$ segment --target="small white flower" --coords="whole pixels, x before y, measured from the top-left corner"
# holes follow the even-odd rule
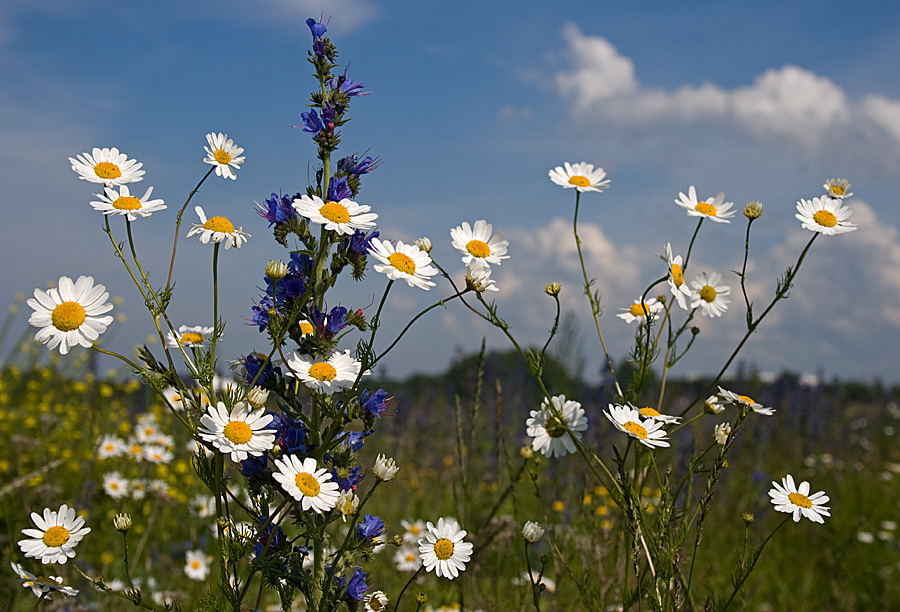
[[[688,309],[687,300],[692,297],[692,293],[684,278],[682,256],[673,256],[671,244],[666,243],[666,257],[660,256],[668,264],[669,272],[667,280],[670,290],[681,308],[686,310]]]
[[[363,601],[364,603],[364,608],[366,612],[381,612],[387,609],[389,602],[387,595],[381,591],[376,591],[365,594]]]
[[[69,158],[72,170],[78,173],[80,178],[87,181],[112,186],[140,181],[145,173],[141,168],[143,164],[133,160],[128,160],[126,155],[122,153],[116,148],[98,148],[94,147],[91,155],[84,153],[76,158]]]
[[[233,461],[243,461],[249,456],[260,456],[273,446],[276,432],[265,428],[272,420],[272,415],[266,414],[264,409],[252,410],[246,402],[237,402],[229,413],[224,403],[220,401],[214,406],[210,405],[201,419],[199,434],[204,441],[212,443],[222,454],[230,454]]]
[[[106,433],[99,441],[97,450],[99,459],[102,459],[124,455],[127,448],[125,442],[121,439],[115,436]]]
[[[722,446],[726,444],[728,437],[731,435],[732,429],[731,425],[727,423],[721,423],[716,425],[714,431],[714,436],[716,443]]]
[[[119,499],[127,496],[129,492],[128,487],[128,480],[122,477],[118,470],[104,474],[103,481],[103,488],[105,493],[114,499]]]
[[[208,346],[213,332],[213,327],[181,325],[177,333],[169,332],[167,342],[169,346],[176,347],[183,346],[187,348],[204,348]]]
[[[702,272],[691,283],[693,290],[691,305],[692,309],[700,307],[703,315],[709,317],[719,317],[726,311],[730,303],[730,286],[722,283],[722,275],[717,272],[708,273]]]
[[[815,523],[824,523],[823,516],[830,516],[829,509],[831,508],[821,505],[829,501],[829,497],[821,491],[809,496],[810,486],[808,482],[804,481],[796,488],[792,475],[787,475],[782,481],[781,485],[773,481],[773,488],[768,493],[775,508],[778,512],[792,513],[794,522],[799,522],[802,515]]]
[[[574,188],[579,192],[593,191],[600,192],[609,186],[610,179],[604,180],[606,173],[601,167],[594,168],[593,164],[583,162],[572,164],[565,162],[564,166],[559,166],[549,171],[549,176],[554,183],[567,189]]]
[[[760,414],[767,416],[774,414],[775,410],[770,407],[765,407],[746,395],[741,395],[723,388],[719,386],[719,396],[723,402],[729,403],[738,407],[748,408],[754,412]]]
[[[523,526],[522,535],[524,539],[531,543],[536,543],[541,539],[545,532],[545,531],[538,522],[529,521]]]
[[[556,456],[560,457],[576,451],[576,446],[572,436],[579,439],[588,426],[584,410],[579,402],[567,400],[564,395],[551,397],[552,405],[545,397],[539,411],[530,411],[530,416],[526,421],[526,434],[533,438],[532,444],[534,451],[538,451],[550,458]]]
[[[104,188],[104,194],[94,194],[101,200],[91,202],[91,206],[96,210],[100,211],[107,215],[116,214],[127,217],[128,221],[135,221],[138,217],[149,218],[153,213],[167,208],[162,199],[149,200],[153,187],[149,187],[141,198],[131,195],[128,186],[121,185],[118,192],[113,188],[108,186]]]
[[[186,552],[186,563],[184,567],[184,571],[187,576],[193,580],[202,581],[206,579],[209,573],[210,565],[209,557],[202,550],[190,550]]]
[[[250,235],[242,231],[242,227],[235,228],[232,222],[224,216],[214,216],[208,219],[202,207],[196,206],[195,211],[200,219],[200,224],[195,224],[188,233],[187,238],[200,234],[200,239],[205,245],[210,242],[219,243],[224,241],[226,250],[232,247],[240,248]]]
[[[436,284],[428,279],[439,272],[431,265],[432,261],[428,254],[414,245],[406,245],[401,241],[397,241],[396,247],[388,241],[381,241],[376,237],[372,237],[368,251],[371,256],[380,262],[373,265],[374,271],[386,274],[390,280],[405,280],[410,287],[418,287],[427,290]]]
[[[405,530],[402,536],[404,543],[417,544],[422,535],[426,529],[426,525],[424,521],[420,520],[411,521],[401,520],[401,525]]]
[[[629,324],[635,321],[642,321],[649,313],[654,315],[664,310],[664,305],[655,298],[650,298],[645,302],[642,303],[640,298],[634,301],[631,307],[616,315],[617,317],[622,319]]]
[[[680,417],[662,414],[653,408],[649,407],[639,408],[640,415],[647,417],[664,424],[676,424],[681,420]]]
[[[495,281],[490,278],[491,270],[489,266],[480,260],[472,259],[466,266],[466,275],[465,280],[468,287],[479,293],[487,291],[496,292],[500,290],[495,286]]]
[[[59,346],[60,354],[67,354],[70,347],[77,345],[89,348],[114,320],[112,316],[99,316],[111,310],[114,306],[106,301],[109,295],[104,285],[94,283],[93,276],[80,276],[74,283],[67,275],[59,278],[58,287],[45,291],[35,289],[33,298],[27,300],[27,304],[34,310],[28,321],[30,325],[40,328],[34,337],[36,341],[46,344],[51,350]]]
[[[422,561],[416,544],[412,545],[408,543],[399,547],[393,556],[393,560],[397,569],[403,572],[412,572],[417,570],[422,566]]]
[[[247,402],[256,409],[262,408],[266,405],[269,395],[269,391],[258,386],[254,386],[247,390]]]
[[[852,209],[844,205],[842,199],[834,199],[827,196],[813,198],[809,201],[802,199],[798,202],[796,218],[801,221],[802,227],[811,231],[829,235],[835,235],[850,232],[857,229],[856,224],[847,221],[853,213]]]
[[[736,210],[729,210],[733,207],[733,202],[724,202],[724,193],[720,193],[713,198],[709,198],[704,201],[698,201],[696,193],[695,186],[690,186],[688,196],[681,192],[679,194],[679,199],[675,199],[675,203],[686,210],[688,215],[697,217],[706,218],[718,223],[731,223],[728,219],[736,214]]]
[[[350,356],[350,350],[342,352],[334,352],[326,359],[317,359],[295,352],[288,359],[287,364],[290,374],[298,377],[307,387],[325,394],[330,395],[342,389],[350,388],[355,382],[361,369],[361,364]]]
[[[340,235],[353,235],[357,229],[365,231],[375,227],[378,215],[370,212],[371,206],[359,204],[349,199],[343,199],[338,202],[331,201],[325,202],[318,196],[302,195],[301,198],[293,200],[292,206],[297,213],[307,218],[312,222],[323,225],[326,230],[334,231]]]
[[[843,178],[837,179],[831,178],[823,186],[826,191],[827,196],[833,199],[842,199],[853,196],[853,193],[849,192],[850,182]]]
[[[30,588],[35,596],[41,599],[50,599],[50,593],[59,592],[68,597],[72,597],[77,595],[79,591],[71,587],[63,586],[63,578],[56,576],[36,576],[23,569],[19,564],[11,563],[11,567],[16,574],[23,587]]]
[[[338,484],[332,481],[332,474],[325,468],[318,468],[315,458],[309,457],[302,460],[294,455],[286,455],[275,460],[275,470],[273,477],[291,497],[300,502],[303,510],[307,511],[311,509],[316,513],[321,514],[335,507],[339,499]]]
[[[629,405],[621,405],[609,404],[608,410],[604,413],[617,429],[636,439],[641,443],[651,448],[658,447],[668,447],[669,443],[665,438],[665,432],[662,428],[663,424],[651,418],[645,420],[641,418],[641,413],[635,408]]]
[[[458,576],[460,572],[465,570],[465,565],[470,559],[473,548],[472,544],[463,540],[467,532],[460,529],[455,521],[446,521],[441,517],[436,526],[429,522],[425,536],[419,543],[419,552],[426,571],[434,571],[438,577],[445,577],[452,580]]]
[[[23,539],[17,543],[26,557],[35,558],[40,558],[43,564],[56,563],[64,564],[68,558],[73,558],[75,554],[74,548],[91,529],[84,526],[84,517],[76,517],[75,510],[64,504],[56,511],[52,511],[48,508],[44,509],[43,516],[33,512],[30,517],[38,529],[23,529],[21,533],[33,539]]]
[[[236,174],[234,169],[240,169],[240,164],[244,162],[245,157],[240,155],[245,150],[235,145],[232,140],[228,138],[226,134],[218,133],[212,133],[205,135],[209,145],[204,147],[207,153],[204,162],[215,166],[216,174],[224,178],[236,179]]]
[[[355,513],[359,506],[360,500],[351,488],[346,491],[341,491],[335,507],[341,514],[342,521],[346,522],[346,517]]]
[[[386,458],[383,454],[379,454],[374,465],[373,471],[377,479],[387,482],[391,481],[395,476],[399,469],[399,468],[393,458]]]
[[[502,240],[502,232],[493,233],[492,225],[483,220],[477,220],[472,228],[467,221],[450,230],[452,246],[463,254],[462,260],[465,265],[474,260],[478,260],[486,264],[493,264],[500,265],[502,260],[510,257],[506,254],[509,241]]]

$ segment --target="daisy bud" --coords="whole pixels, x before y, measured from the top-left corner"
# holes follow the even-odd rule
[[[132,524],[132,520],[129,514],[124,513],[122,514],[117,514],[114,519],[114,525],[116,530],[120,532],[125,533],[131,528]]]
[[[751,221],[756,219],[760,217],[763,211],[763,205],[758,201],[753,201],[745,205],[743,209],[743,214]]]
[[[416,597],[415,599],[418,604],[421,605],[425,604],[428,600],[426,593],[420,592]]]
[[[253,408],[258,409],[264,407],[267,401],[269,391],[257,386],[255,386],[250,388],[247,394],[247,401]]]
[[[555,282],[545,285],[545,293],[550,296],[557,296],[560,292],[561,288],[559,284]]]
[[[754,522],[754,515],[751,513],[744,513],[742,516],[742,520],[748,525]]]
[[[523,459],[527,460],[533,457],[534,452],[532,446],[523,446],[520,450],[520,455]]]
[[[429,254],[432,249],[432,245],[431,241],[426,237],[415,240],[414,244],[422,251]]]
[[[524,539],[531,543],[536,543],[541,539],[545,531],[538,522],[529,521],[525,523],[522,531],[522,535]]]
[[[288,269],[286,263],[279,261],[269,261],[266,268],[266,275],[274,281],[277,281],[285,277]]]
[[[387,482],[393,479],[399,469],[393,458],[385,458],[384,454],[379,454],[376,460],[373,470],[376,477],[380,480]]]
[[[728,438],[731,434],[732,430],[731,425],[727,423],[721,423],[715,427],[714,432],[714,436],[716,443],[722,446],[726,444]]]

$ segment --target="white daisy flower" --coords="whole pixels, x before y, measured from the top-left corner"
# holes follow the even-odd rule
[[[462,261],[465,265],[474,260],[479,260],[486,264],[493,264],[500,265],[502,260],[510,257],[506,254],[509,241],[502,240],[502,232],[493,233],[492,225],[483,220],[477,220],[472,228],[467,221],[450,231],[453,247],[463,254]]]
[[[466,274],[465,278],[467,287],[479,293],[487,291],[496,292],[500,290],[496,286],[495,281],[490,278],[491,272],[490,266],[477,259],[472,259],[466,266]]]
[[[197,494],[191,500],[189,504],[189,508],[191,512],[200,518],[207,518],[215,516],[215,497],[213,496],[201,494]]]
[[[130,491],[132,499],[139,500],[143,499],[146,495],[148,484],[146,480],[138,479],[134,479],[130,481]]]
[[[622,319],[629,324],[635,321],[643,320],[649,314],[656,314],[660,312],[664,309],[664,305],[655,298],[650,298],[645,302],[642,303],[639,297],[631,307],[616,315],[617,317]]]
[[[390,280],[405,280],[409,286],[427,290],[436,284],[427,279],[439,272],[431,265],[432,261],[429,255],[414,245],[407,245],[398,240],[395,248],[389,241],[382,241],[376,237],[372,237],[368,253],[381,263],[376,263],[373,267],[375,271],[386,274]]]
[[[441,517],[436,526],[430,522],[426,524],[427,531],[424,538],[419,543],[419,552],[426,571],[434,570],[437,577],[445,577],[452,580],[457,577],[460,572],[465,570],[465,563],[469,561],[473,548],[472,544],[463,540],[467,532],[458,528],[456,521],[446,522]]]
[[[341,491],[336,502],[336,508],[340,513],[343,522],[346,522],[346,517],[355,513],[359,506],[360,500],[353,490],[350,489],[346,491]]]
[[[115,436],[106,433],[100,440],[98,444],[98,459],[120,456],[126,453],[127,447],[123,440]]]
[[[287,362],[290,373],[297,376],[306,386],[325,394],[330,395],[342,389],[351,387],[357,379],[362,365],[350,356],[350,350],[342,352],[333,352],[327,360],[317,359],[294,352]]]
[[[106,301],[109,295],[104,285],[94,283],[93,276],[80,276],[74,283],[67,275],[59,278],[58,287],[43,291],[35,288],[34,297],[27,300],[27,304],[34,310],[29,319],[29,324],[41,328],[34,336],[35,340],[48,345],[51,350],[59,346],[60,354],[67,354],[70,347],[78,345],[89,348],[114,320],[113,316],[99,316],[111,310],[114,306]]]
[[[169,332],[167,342],[169,346],[174,347],[183,346],[187,348],[205,348],[209,343],[214,329],[213,327],[195,326],[190,327],[185,325],[179,326],[178,333]]]
[[[133,432],[134,440],[142,444],[152,443],[160,433],[158,427],[158,425],[154,416],[150,415],[151,418],[147,418],[141,419],[139,416]]]
[[[190,550],[186,552],[186,563],[184,567],[184,571],[187,576],[194,580],[201,581],[205,580],[209,573],[210,567],[209,557],[201,550]]]
[[[731,435],[732,429],[731,425],[727,423],[721,423],[716,425],[714,429],[714,438],[716,443],[722,446],[726,444],[728,437]]]
[[[660,256],[668,264],[669,274],[667,281],[671,292],[682,309],[688,310],[687,299],[692,298],[692,293],[684,278],[682,256],[673,256],[670,243],[666,244],[666,257]]]
[[[135,160],[128,160],[126,155],[122,153],[116,148],[98,148],[94,147],[90,155],[86,153],[69,159],[73,171],[77,173],[81,179],[110,186],[117,186],[142,180],[145,171],[140,169],[143,165]]]
[[[339,485],[332,481],[332,476],[328,468],[318,468],[315,458],[309,457],[302,460],[294,455],[286,455],[275,460],[275,469],[273,477],[292,498],[300,502],[304,512],[311,509],[316,513],[321,514],[336,507],[339,496]]]
[[[526,434],[533,438],[532,444],[534,451],[538,451],[550,458],[556,456],[560,457],[576,451],[576,446],[571,436],[581,439],[581,433],[587,429],[587,419],[580,403],[575,401],[567,400],[564,395],[551,397],[553,410],[545,397],[540,410],[530,412],[530,416],[526,421]]]
[[[207,153],[204,162],[215,166],[216,174],[224,178],[236,179],[236,174],[234,169],[240,169],[240,164],[244,162],[245,157],[241,155],[243,148],[235,146],[232,140],[228,138],[226,134],[218,133],[212,133],[205,135],[209,146],[204,147]]]
[[[374,591],[365,595],[363,600],[364,604],[364,608],[366,612],[381,612],[387,609],[389,602],[387,595],[382,591]]]
[[[641,443],[651,448],[656,447],[668,447],[669,443],[665,438],[665,433],[662,429],[663,424],[651,418],[641,420],[641,413],[632,406],[609,404],[609,409],[604,413],[611,422],[621,431],[636,439]]]
[[[700,307],[703,315],[709,317],[719,317],[727,310],[730,303],[730,286],[722,283],[722,275],[717,272],[708,273],[702,272],[691,283],[693,290],[691,305],[692,309]]]
[[[733,207],[733,202],[723,202],[725,194],[721,192],[713,198],[709,198],[703,201],[698,201],[696,193],[695,186],[690,186],[688,196],[681,192],[679,194],[679,199],[675,199],[675,203],[686,210],[688,215],[697,217],[706,218],[718,223],[731,223],[728,219],[736,214],[737,210],[729,210]]]
[[[371,207],[367,205],[362,205],[345,198],[338,202],[331,201],[325,202],[318,196],[303,195],[301,198],[293,200],[292,207],[301,215],[318,224],[324,225],[325,229],[334,231],[340,235],[352,235],[357,229],[365,231],[375,227],[375,220],[379,215],[369,212]]]
[[[118,471],[115,471],[104,474],[103,481],[103,488],[105,493],[114,499],[119,499],[127,496],[129,492],[128,487],[128,480],[121,475]]]
[[[272,421],[272,415],[266,414],[264,409],[252,410],[246,402],[236,402],[229,415],[224,403],[219,401],[216,406],[210,406],[202,417],[199,434],[202,439],[213,444],[223,454],[230,454],[233,461],[243,461],[249,456],[261,456],[274,445],[276,431],[264,428]]]
[[[399,468],[393,458],[386,458],[383,454],[379,454],[376,459],[373,471],[377,479],[387,482],[392,480],[395,476],[399,469]]]
[[[215,243],[224,242],[226,251],[232,246],[239,248],[247,239],[250,235],[242,231],[242,227],[235,228],[231,221],[227,218],[222,216],[214,216],[208,219],[201,206],[196,206],[195,211],[200,219],[201,224],[195,224],[188,233],[187,237],[199,235],[202,243],[207,244],[211,241]]]
[[[56,576],[36,576],[23,569],[19,564],[11,563],[11,567],[18,577],[23,587],[31,588],[34,595],[40,599],[51,599],[50,594],[54,592],[59,592],[68,597],[72,597],[77,595],[79,591],[71,587],[63,586],[63,578]]]
[[[401,525],[405,530],[402,536],[403,541],[410,544],[417,544],[426,529],[426,523],[421,520],[409,521],[405,520],[401,520]]]
[[[523,526],[522,535],[524,539],[531,543],[536,543],[541,539],[545,532],[544,528],[539,523],[531,521],[527,521]]]
[[[17,543],[26,557],[35,558],[40,558],[43,564],[56,563],[65,564],[68,558],[74,558],[75,554],[74,548],[91,529],[84,526],[84,518],[75,515],[75,510],[64,504],[56,511],[52,511],[48,508],[43,509],[43,516],[31,512],[31,518],[38,529],[23,529],[21,533],[33,539],[23,539]]]
[[[148,444],[143,447],[143,455],[144,459],[152,463],[159,464],[168,464],[174,457],[173,453],[165,448],[165,446],[158,444]]]
[[[739,407],[747,408],[759,414],[770,416],[776,411],[770,407],[765,407],[746,395],[740,395],[734,392],[725,389],[719,386],[719,396],[723,401]]]
[[[638,410],[643,417],[647,417],[664,424],[676,424],[680,421],[680,417],[665,415],[650,407],[639,408]]]
[[[258,386],[253,386],[247,390],[247,394],[246,401],[255,408],[262,408],[266,405],[269,395],[269,391]]]
[[[814,198],[809,201],[802,199],[798,202],[796,218],[801,221],[803,228],[828,235],[835,235],[850,232],[857,229],[856,225],[847,221],[853,213],[852,209],[843,205],[842,200],[824,196]]]
[[[833,199],[844,199],[853,195],[849,190],[851,185],[849,181],[843,178],[837,179],[831,178],[823,186],[826,191],[827,196]]]
[[[118,192],[113,188],[107,186],[104,190],[106,194],[95,194],[101,201],[91,201],[91,206],[96,210],[100,211],[107,215],[115,214],[127,216],[128,221],[135,221],[138,217],[149,218],[153,213],[167,208],[162,199],[149,200],[153,187],[149,187],[141,198],[131,195],[127,185],[121,185]]]
[[[706,410],[710,413],[715,415],[722,413],[730,402],[723,400],[718,394],[710,396],[706,401],[704,405]]]
[[[609,186],[610,179],[604,180],[606,173],[602,168],[595,169],[593,164],[584,162],[572,164],[565,162],[564,166],[559,166],[549,171],[549,176],[554,183],[565,188],[574,188],[579,192],[593,191],[600,192]]]
[[[393,559],[395,565],[398,571],[407,572],[413,572],[419,569],[422,565],[422,561],[419,552],[417,543],[411,544],[407,543],[400,546],[394,554]]]
[[[830,508],[822,505],[831,499],[821,490],[813,495],[809,496],[810,484],[805,480],[796,488],[792,475],[788,475],[782,481],[781,485],[773,481],[774,488],[768,492],[776,511],[792,513],[794,522],[800,522],[801,515],[816,523],[824,523],[823,516],[830,516]]]

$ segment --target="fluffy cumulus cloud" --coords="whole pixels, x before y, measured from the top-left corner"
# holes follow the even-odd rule
[[[851,100],[839,85],[827,78],[800,67],[790,65],[770,69],[757,77],[751,85],[728,90],[711,83],[668,90],[648,88],[641,85],[635,75],[634,63],[604,38],[585,34],[576,25],[568,24],[563,30],[570,62],[568,68],[554,75],[558,95],[571,100],[578,115],[601,121],[615,121],[618,125],[650,126],[664,122],[716,122],[737,127],[755,136],[786,138],[808,149],[821,146],[837,134],[868,138],[889,137],[895,149],[900,149],[900,102],[880,96],[868,96],[860,100]]]

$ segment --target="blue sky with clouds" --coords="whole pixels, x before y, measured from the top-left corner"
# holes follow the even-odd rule
[[[900,8],[893,3],[785,2],[606,3],[567,1],[551,3],[400,2],[275,0],[130,3],[45,0],[8,0],[0,6],[0,164],[2,299],[7,302],[61,276],[89,274],[123,299],[128,322],[115,332],[114,347],[126,353],[151,330],[136,292],[112,253],[98,214],[89,207],[96,189],[73,174],[67,157],[111,145],[144,163],[144,182],[170,209],[135,224],[135,240],[153,279],[165,277],[176,210],[207,168],[202,162],[206,132],[227,132],[248,157],[235,182],[212,177],[192,202],[227,215],[253,236],[241,250],[222,253],[221,313],[228,319],[225,359],[264,345],[253,327],[243,325],[269,259],[286,257],[252,209],[273,191],[300,192],[315,168],[315,150],[308,136],[295,128],[314,83],[305,57],[311,38],[304,19],[324,13],[343,65],[374,94],[354,101],[341,153],[369,151],[384,163],[364,180],[359,201],[374,207],[384,239],[432,238],[439,262],[462,273],[449,241],[449,228],[484,217],[510,241],[510,257],[495,272],[500,312],[523,341],[541,344],[551,323],[552,303],[541,291],[549,280],[563,284],[563,309],[577,313],[592,373],[599,364],[570,231],[573,196],[550,183],[546,171],[565,161],[587,161],[605,168],[613,184],[607,192],[583,197],[580,224],[589,264],[605,306],[602,328],[614,355],[626,356],[633,330],[614,316],[665,270],[656,256],[670,241],[676,253],[685,251],[695,224],[672,201],[692,184],[703,198],[721,191],[738,205],[761,199],[766,213],[754,224],[749,289],[755,303],[767,303],[779,274],[792,263],[810,235],[794,218],[797,199],[818,196],[825,179],[842,176],[852,180],[855,233],[817,240],[791,294],[749,342],[743,355],[763,370],[819,371],[844,378],[898,380],[900,313],[900,80],[895,65],[900,52]],[[452,303],[414,329],[385,367],[390,375],[441,370],[459,350],[475,350],[485,335],[490,346],[506,348],[503,338]],[[210,247],[182,236],[176,268],[177,290],[171,313],[178,324],[209,324]],[[719,269],[739,292],[732,270],[740,267],[744,226],[704,224],[687,274]],[[701,336],[677,372],[709,372],[725,358],[740,337],[743,312],[735,304],[721,320],[700,320]],[[383,341],[421,308],[450,293],[444,286],[423,293],[401,285],[392,290]],[[370,270],[365,283],[339,285],[336,300],[349,307],[366,307],[381,296],[384,278]]]

